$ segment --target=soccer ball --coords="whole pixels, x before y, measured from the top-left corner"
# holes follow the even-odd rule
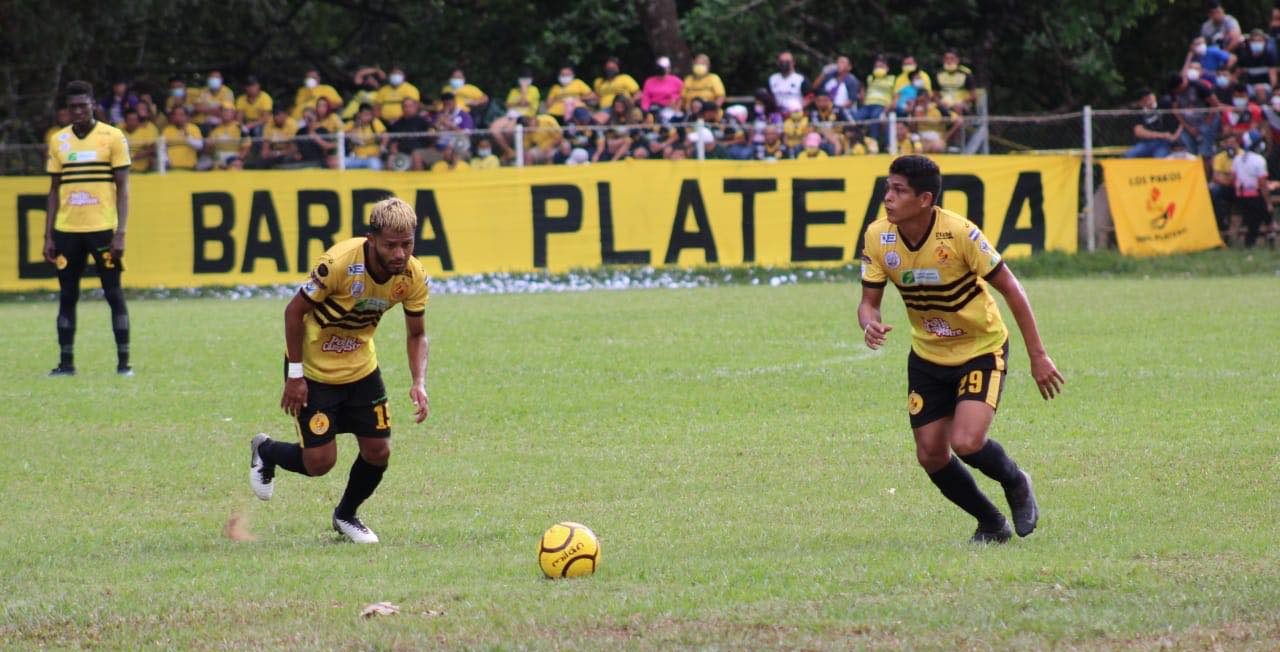
[[[600,544],[595,534],[587,526],[574,522],[561,522],[552,526],[545,531],[540,540],[538,553],[539,567],[548,578],[569,578],[590,575],[596,570],[600,560]]]

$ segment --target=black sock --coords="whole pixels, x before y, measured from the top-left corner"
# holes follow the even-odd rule
[[[258,446],[259,455],[265,462],[298,474],[309,475],[303,461],[302,447],[298,444],[269,440]]]
[[[112,326],[118,353],[118,368],[123,369],[129,367],[129,345],[130,327],[129,318],[122,289],[115,287],[104,292],[112,313]]]
[[[967,455],[959,456],[965,463],[977,469],[1007,488],[1020,485],[1022,481],[1022,475],[1017,465],[1005,452],[1001,445],[993,439],[988,439],[985,445],[978,451]]]
[[[987,525],[1005,522],[1002,514],[977,486],[972,476],[958,459],[953,456],[943,468],[929,475],[931,480],[947,498],[978,520],[980,524]]]
[[[372,494],[379,484],[387,467],[373,465],[364,460],[362,456],[358,455],[350,470],[349,481],[335,513],[339,518],[347,518],[354,517],[359,506]]]
[[[76,327],[74,313],[70,317],[60,313],[57,319],[57,333],[60,350],[60,356],[59,367],[69,368],[74,366],[74,342]]]

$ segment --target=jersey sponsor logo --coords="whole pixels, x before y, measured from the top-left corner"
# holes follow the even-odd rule
[[[356,263],[347,266],[347,273],[350,275],[360,275],[364,274],[365,270],[364,264],[360,263]]]
[[[940,245],[935,249],[935,256],[939,265],[945,266],[949,262],[950,256],[948,249],[944,246]]]
[[[924,402],[923,397],[918,393],[914,391],[909,393],[908,402],[908,408],[910,416],[916,416],[921,412],[924,406]]]
[[[321,350],[325,352],[336,353],[348,353],[357,350],[363,346],[363,342],[359,339],[354,337],[347,337],[332,335],[329,340],[322,344]]]
[[[945,319],[937,318],[925,318],[922,325],[925,331],[939,337],[958,337],[966,334],[963,329],[954,329]]]
[[[981,236],[981,232],[978,228],[974,227],[969,232],[967,236],[971,241],[978,241]]]
[[[948,240],[953,239],[952,233],[949,231],[937,231],[934,237],[938,240]]]
[[[316,435],[323,435],[328,432],[330,425],[330,419],[326,414],[318,412],[311,417],[308,423],[308,427],[311,432]]]
[[[357,301],[352,309],[358,311],[375,310],[381,312],[386,310],[391,305],[387,300],[378,298],[368,298]]]
[[[69,194],[67,201],[69,206],[94,206],[100,203],[98,198],[91,193],[83,191],[74,191]]]
[[[80,151],[70,152],[67,157],[67,162],[84,162],[97,160],[97,150],[82,150]]]
[[[357,298],[363,295],[365,288],[364,283],[360,280],[355,280],[351,286],[351,296]]]
[[[920,269],[910,269],[902,271],[901,280],[901,285],[922,285],[939,284],[941,281],[939,270],[932,268],[924,268]]]
[[[897,242],[897,238],[895,233],[889,232],[885,232],[880,235],[880,240],[881,244],[886,245],[893,244]]]
[[[901,259],[897,252],[891,251],[885,255],[885,264],[890,269],[897,269],[901,264]]]

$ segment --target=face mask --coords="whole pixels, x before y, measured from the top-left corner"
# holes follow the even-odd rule
[[[1261,42],[1250,42],[1249,46],[1251,51],[1255,56],[1262,54],[1265,47],[1265,43]]]
[[[1272,97],[1270,102],[1273,108],[1280,111],[1280,95]]]
[[[305,87],[309,89],[313,89],[318,86],[318,82],[317,78],[307,77],[304,82]]]
[[[522,87],[528,87],[531,83],[532,79],[527,77],[518,78],[518,84]]]
[[[1186,74],[1187,79],[1190,81],[1196,81],[1200,79],[1200,69],[1189,69]]]
[[[456,90],[462,88],[465,83],[465,79],[461,78],[450,78],[449,83],[450,87]]]
[[[1243,109],[1247,107],[1248,102],[1247,98],[1235,97],[1232,101],[1235,108],[1239,109]]]
[[[480,157],[486,157],[491,154],[491,150],[482,148],[477,150],[477,155]]]
[[[562,75],[558,77],[558,81],[561,86],[567,86],[573,81],[574,77],[567,75]]]
[[[873,71],[873,76],[877,78],[883,77],[888,74],[887,68],[880,67],[876,67]]]
[[[702,64],[696,64],[692,66],[692,71],[694,75],[699,76],[703,76],[707,74],[709,69],[708,65]]]
[[[1230,147],[1225,150],[1229,157],[1235,157],[1237,153],[1237,149],[1233,147]]]
[[[210,77],[207,82],[209,89],[216,91],[220,89],[222,85],[223,81],[220,77]]]
[[[398,86],[404,82],[404,75],[399,73],[392,73],[388,79],[389,83],[393,86]]]
[[[1198,44],[1194,47],[1194,51],[1196,55],[1203,56],[1207,51],[1207,45],[1202,43],[1203,44]]]
[[[616,68],[606,68],[604,72],[604,77],[607,79],[612,79],[619,74],[619,70]]]
[[[908,74],[917,70],[917,64],[904,64],[902,67],[902,71]]]
[[[185,87],[176,87],[171,89],[171,95],[174,97],[181,98],[185,96]]]
[[[946,63],[948,64],[944,64],[944,70],[951,72],[955,72],[958,68],[958,64]]]
[[[912,83],[915,88],[919,89],[923,89],[925,86],[924,80],[919,78],[912,81]]]
[[[1230,83],[1230,76],[1220,76],[1222,75],[1216,77],[1216,85],[1221,88],[1227,87]]]

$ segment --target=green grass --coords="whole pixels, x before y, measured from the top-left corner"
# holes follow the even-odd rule
[[[396,427],[391,470],[362,514],[384,540],[372,548],[337,543],[327,524],[356,446],[341,437],[339,466],[324,479],[281,475],[273,502],[256,502],[246,486],[247,442],[260,429],[285,438],[292,430],[280,411],[281,299],[134,301],[135,379],[117,379],[105,304],[82,302],[76,379],[43,379],[56,357],[53,302],[0,304],[11,337],[0,380],[0,477],[8,506],[0,523],[0,647],[218,649],[628,648],[985,649],[1276,649],[1280,644],[1280,551],[1276,395],[1280,374],[1274,339],[1280,299],[1275,278],[1034,280],[1027,283],[1050,351],[1069,381],[1064,396],[1046,404],[1031,383],[1020,338],[1011,343],[1013,369],[993,434],[1035,476],[1044,516],[1036,535],[999,548],[967,545],[973,522],[940,496],[915,464],[905,410],[906,323],[894,291],[886,300],[886,320],[899,326],[884,352],[866,351],[853,317],[858,290],[851,284],[432,298],[431,418],[423,427],[410,425],[401,319],[390,314],[378,339]],[[566,518],[589,524],[602,539],[603,561],[596,577],[572,581],[544,581],[536,567],[535,544],[544,527]],[[258,541],[239,544],[222,537],[223,524],[234,511],[245,514]],[[401,606],[399,616],[360,620],[361,607],[385,599]]]

